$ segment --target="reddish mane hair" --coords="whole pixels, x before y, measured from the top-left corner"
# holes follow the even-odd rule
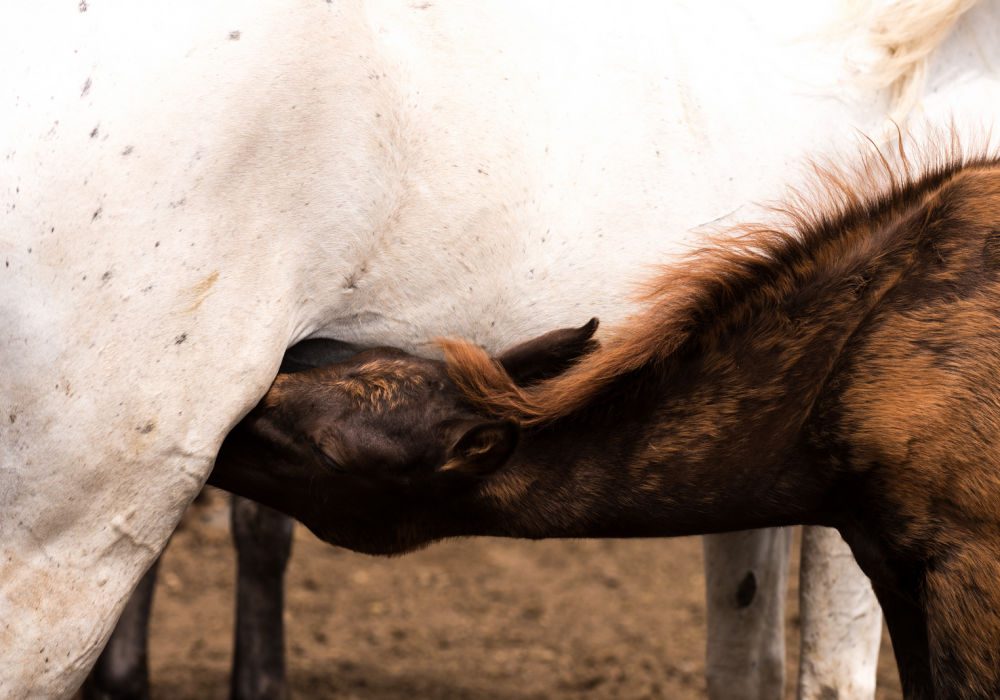
[[[465,341],[441,340],[450,374],[466,400],[487,416],[516,418],[526,426],[541,426],[581,411],[605,396],[619,377],[640,369],[668,371],[679,349],[693,342],[710,345],[719,323],[746,317],[756,309],[773,308],[802,285],[821,279],[856,275],[859,267],[875,265],[882,256],[919,242],[931,223],[953,212],[955,185],[986,171],[1000,175],[1000,160],[983,145],[967,156],[952,129],[950,140],[938,138],[914,157],[905,152],[902,141],[888,153],[869,145],[851,167],[837,167],[830,163],[811,163],[811,185],[791,191],[787,203],[768,207],[778,225],[744,224],[712,235],[708,246],[695,251],[680,263],[667,266],[647,283],[640,298],[647,308],[615,333],[610,341],[556,378],[525,388],[516,386],[498,363],[479,348]],[[964,206],[964,215],[975,215],[974,207]]]

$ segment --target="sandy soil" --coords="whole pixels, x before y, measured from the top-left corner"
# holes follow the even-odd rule
[[[529,542],[489,539],[450,541],[398,559],[372,558],[327,546],[298,526],[287,581],[287,643],[292,700],[339,698],[355,700],[486,700],[652,698],[691,700],[706,698],[704,673],[705,619],[701,544],[697,538],[639,541],[565,541]],[[226,699],[232,642],[235,560],[228,531],[227,499],[216,494],[191,508],[164,556],[151,626],[151,671],[154,700]],[[896,700],[902,697],[888,639],[885,635],[879,669],[878,700]],[[787,615],[789,669],[797,669],[797,565],[795,561]],[[786,698],[794,699],[794,683],[788,682]]]

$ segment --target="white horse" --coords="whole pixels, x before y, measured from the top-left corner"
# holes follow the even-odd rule
[[[433,336],[460,335],[495,350],[552,328],[578,325],[595,314],[612,325],[634,308],[622,281],[697,242],[697,230],[771,194],[805,153],[824,153],[878,127],[889,109],[889,93],[845,85],[844,47],[789,41],[820,28],[833,14],[831,2],[604,3],[504,1],[186,0],[170,3],[45,0],[6,7],[0,34],[0,328],[0,416],[0,696],[15,698],[62,698],[77,688],[107,638],[131,591],[204,481],[223,437],[267,390],[286,348],[303,339],[325,337],[361,347],[391,345],[419,353]],[[715,697],[774,697],[783,677],[781,617],[787,533],[753,533],[709,540],[710,690]],[[1000,93],[991,69],[1000,64],[1000,7],[972,9],[932,63],[926,110],[990,115]],[[878,616],[866,583],[847,567],[831,574],[841,595],[860,597],[847,639],[864,639],[863,656],[845,676],[823,666],[845,646],[824,623],[843,606],[806,607],[803,693],[869,694]],[[826,552],[825,536],[807,535],[808,552]],[[931,9],[943,27],[959,9]],[[804,582],[814,593],[823,576]]]

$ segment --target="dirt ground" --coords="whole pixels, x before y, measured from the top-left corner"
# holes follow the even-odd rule
[[[707,697],[704,676],[705,618],[701,544],[697,538],[637,541],[560,541],[530,542],[490,539],[450,541],[398,559],[372,558],[325,545],[299,525],[287,578],[287,651],[292,700],[336,699],[353,700],[508,700],[646,698],[693,700]],[[164,556],[151,625],[150,657],[154,700],[222,700],[227,697],[233,623],[235,559],[228,530],[227,499],[216,493],[190,509]],[[888,639],[884,634],[878,679],[878,700],[896,700],[902,697]],[[797,564],[795,560],[787,613],[788,669],[798,669]],[[787,682],[786,698],[794,699],[794,682]]]

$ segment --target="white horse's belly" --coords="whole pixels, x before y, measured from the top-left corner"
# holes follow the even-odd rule
[[[829,87],[841,75],[841,63],[801,45],[781,44],[748,23],[745,11],[727,13],[700,3],[687,7],[649,3],[631,15],[599,4],[587,7],[526,3],[436,5],[413,19],[396,17],[410,10],[371,10],[369,20],[385,40],[384,64],[400,66],[394,89],[408,96],[405,110],[382,112],[376,123],[375,164],[385,193],[370,233],[359,232],[364,263],[353,276],[359,280],[317,333],[360,344],[392,344],[420,352],[426,331],[464,335],[494,350],[555,326],[574,325],[595,314],[611,325],[633,311],[634,283],[699,242],[692,229],[725,217],[750,201],[779,195],[778,184],[799,177],[793,170],[804,152],[823,152],[855,135],[854,126],[877,125],[887,102],[874,100],[858,111],[851,89]],[[453,18],[444,28],[434,23],[434,11]],[[831,8],[813,8],[813,25]],[[400,166],[429,162],[421,171]],[[428,236],[432,236],[434,256],[427,256]],[[798,27],[783,27],[786,38]]]

